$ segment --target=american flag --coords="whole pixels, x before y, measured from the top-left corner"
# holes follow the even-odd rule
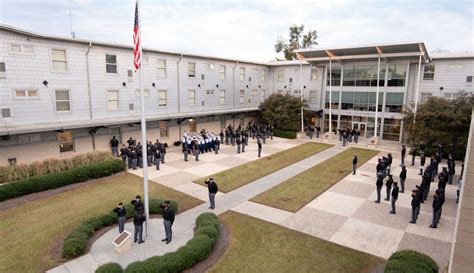
[[[133,32],[134,48],[134,66],[136,72],[140,67],[141,63],[140,41],[139,32],[139,27],[138,8],[138,3],[136,3],[135,12],[135,16]]]

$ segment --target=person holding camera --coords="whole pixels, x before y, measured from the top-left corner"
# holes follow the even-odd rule
[[[166,245],[170,243],[172,239],[172,226],[174,222],[175,217],[175,213],[174,212],[170,206],[170,202],[171,201],[167,200],[163,204],[159,205],[162,210],[162,214],[164,221],[163,220],[166,238],[162,239],[162,242],[166,242]]]
[[[141,196],[139,195],[137,195],[134,200],[131,201],[131,204],[134,205],[134,208],[136,212],[142,210],[144,210],[144,205],[142,201],[141,200]]]
[[[213,178],[210,178],[204,182],[207,184],[209,193],[210,206],[209,209],[214,209],[215,207],[215,195],[216,195],[218,191],[218,187],[216,183]]]
[[[117,207],[113,209],[113,212],[117,214],[118,219],[119,233],[121,233],[124,231],[124,227],[126,219],[126,210],[122,202],[120,202]]]
[[[134,242],[138,242],[140,244],[144,242],[142,237],[143,231],[143,222],[146,221],[146,217],[147,216],[143,215],[144,212],[143,208],[140,208],[140,210],[136,211],[134,217],[134,228],[135,226],[134,235]]]

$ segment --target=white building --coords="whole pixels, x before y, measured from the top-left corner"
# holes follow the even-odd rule
[[[419,102],[432,95],[452,98],[461,92],[472,92],[473,54],[441,54],[428,56],[423,43],[407,43],[405,44],[305,50],[297,53],[306,61],[272,62],[264,63],[162,51],[144,48],[143,68],[148,139],[159,139],[171,145],[186,131],[207,130],[218,132],[228,124],[245,124],[258,117],[258,105],[271,93],[289,93],[299,97],[301,91],[315,117],[310,121],[319,123],[328,131],[329,88],[332,92],[332,128],[358,127],[364,136],[374,135],[376,82],[378,54],[377,48],[382,49],[379,94],[381,139],[402,141],[401,109],[414,101],[418,82]],[[52,157],[58,157],[98,150],[109,150],[109,139],[114,135],[124,141],[131,136],[140,140],[140,110],[138,77],[133,70],[133,52],[130,46],[43,35],[0,24],[0,106],[2,113],[0,124],[0,166],[16,162],[20,163]],[[422,60],[420,80],[417,73],[420,56]],[[330,70],[333,86],[328,85]]]

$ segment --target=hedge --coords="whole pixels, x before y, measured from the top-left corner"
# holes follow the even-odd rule
[[[122,267],[119,264],[115,263],[108,263],[99,267],[95,272],[100,273],[122,273],[123,271]]]
[[[296,139],[297,137],[297,133],[292,131],[287,131],[276,129],[274,129],[274,136],[283,138],[292,139]]]
[[[404,250],[393,253],[390,257],[387,262],[384,273],[414,273],[412,272],[421,273],[434,273],[438,272],[438,267],[435,261],[434,261],[428,256],[412,250]]]
[[[140,273],[144,272],[155,273],[163,272],[172,273],[178,273],[190,268],[199,262],[207,258],[211,253],[217,241],[219,234],[219,223],[216,215],[212,213],[202,213],[196,220],[195,235],[185,246],[180,247],[177,251],[160,256],[156,256],[149,258],[144,261],[139,261],[129,264],[124,271],[126,273]],[[102,267],[95,271],[96,273],[105,271],[99,271]],[[115,263],[114,267],[121,266]],[[109,263],[107,266],[112,267]]]
[[[425,155],[428,160],[431,156],[436,155],[438,148],[437,146],[428,146],[428,144],[425,148]],[[455,149],[454,158],[456,160],[463,161],[465,158],[466,150],[458,148]],[[446,159],[448,158],[450,151],[449,153],[449,148],[445,147],[443,151],[443,158]],[[421,151],[419,149],[419,144],[415,147],[417,148],[416,155],[419,156]],[[408,155],[412,155],[412,151],[410,150]],[[407,149],[408,151],[408,146]]]
[[[89,238],[97,231],[103,228],[117,223],[117,218],[116,213],[112,212],[86,220],[79,226],[70,232],[64,240],[61,256],[65,258],[70,258],[82,255],[86,249]],[[161,214],[162,212],[160,205],[165,201],[162,199],[151,199],[149,203],[150,205],[149,210],[151,214]],[[134,207],[130,204],[125,204],[126,212],[126,218],[128,219],[134,217]],[[178,205],[175,201],[171,201],[170,206],[174,211],[177,211]]]
[[[33,193],[57,188],[68,185],[85,181],[91,179],[99,178],[112,175],[113,174],[125,170],[125,163],[121,160],[115,159],[105,161],[84,166],[58,173],[53,173],[41,176],[34,177],[2,185],[0,185],[0,202],[3,201]]]

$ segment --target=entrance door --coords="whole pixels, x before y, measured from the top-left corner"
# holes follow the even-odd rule
[[[366,123],[364,122],[353,122],[353,129],[357,129],[360,133],[360,137],[365,137],[366,135]]]
[[[189,132],[193,133],[196,132],[197,128],[197,123],[195,119],[190,119],[188,120],[189,124]]]

